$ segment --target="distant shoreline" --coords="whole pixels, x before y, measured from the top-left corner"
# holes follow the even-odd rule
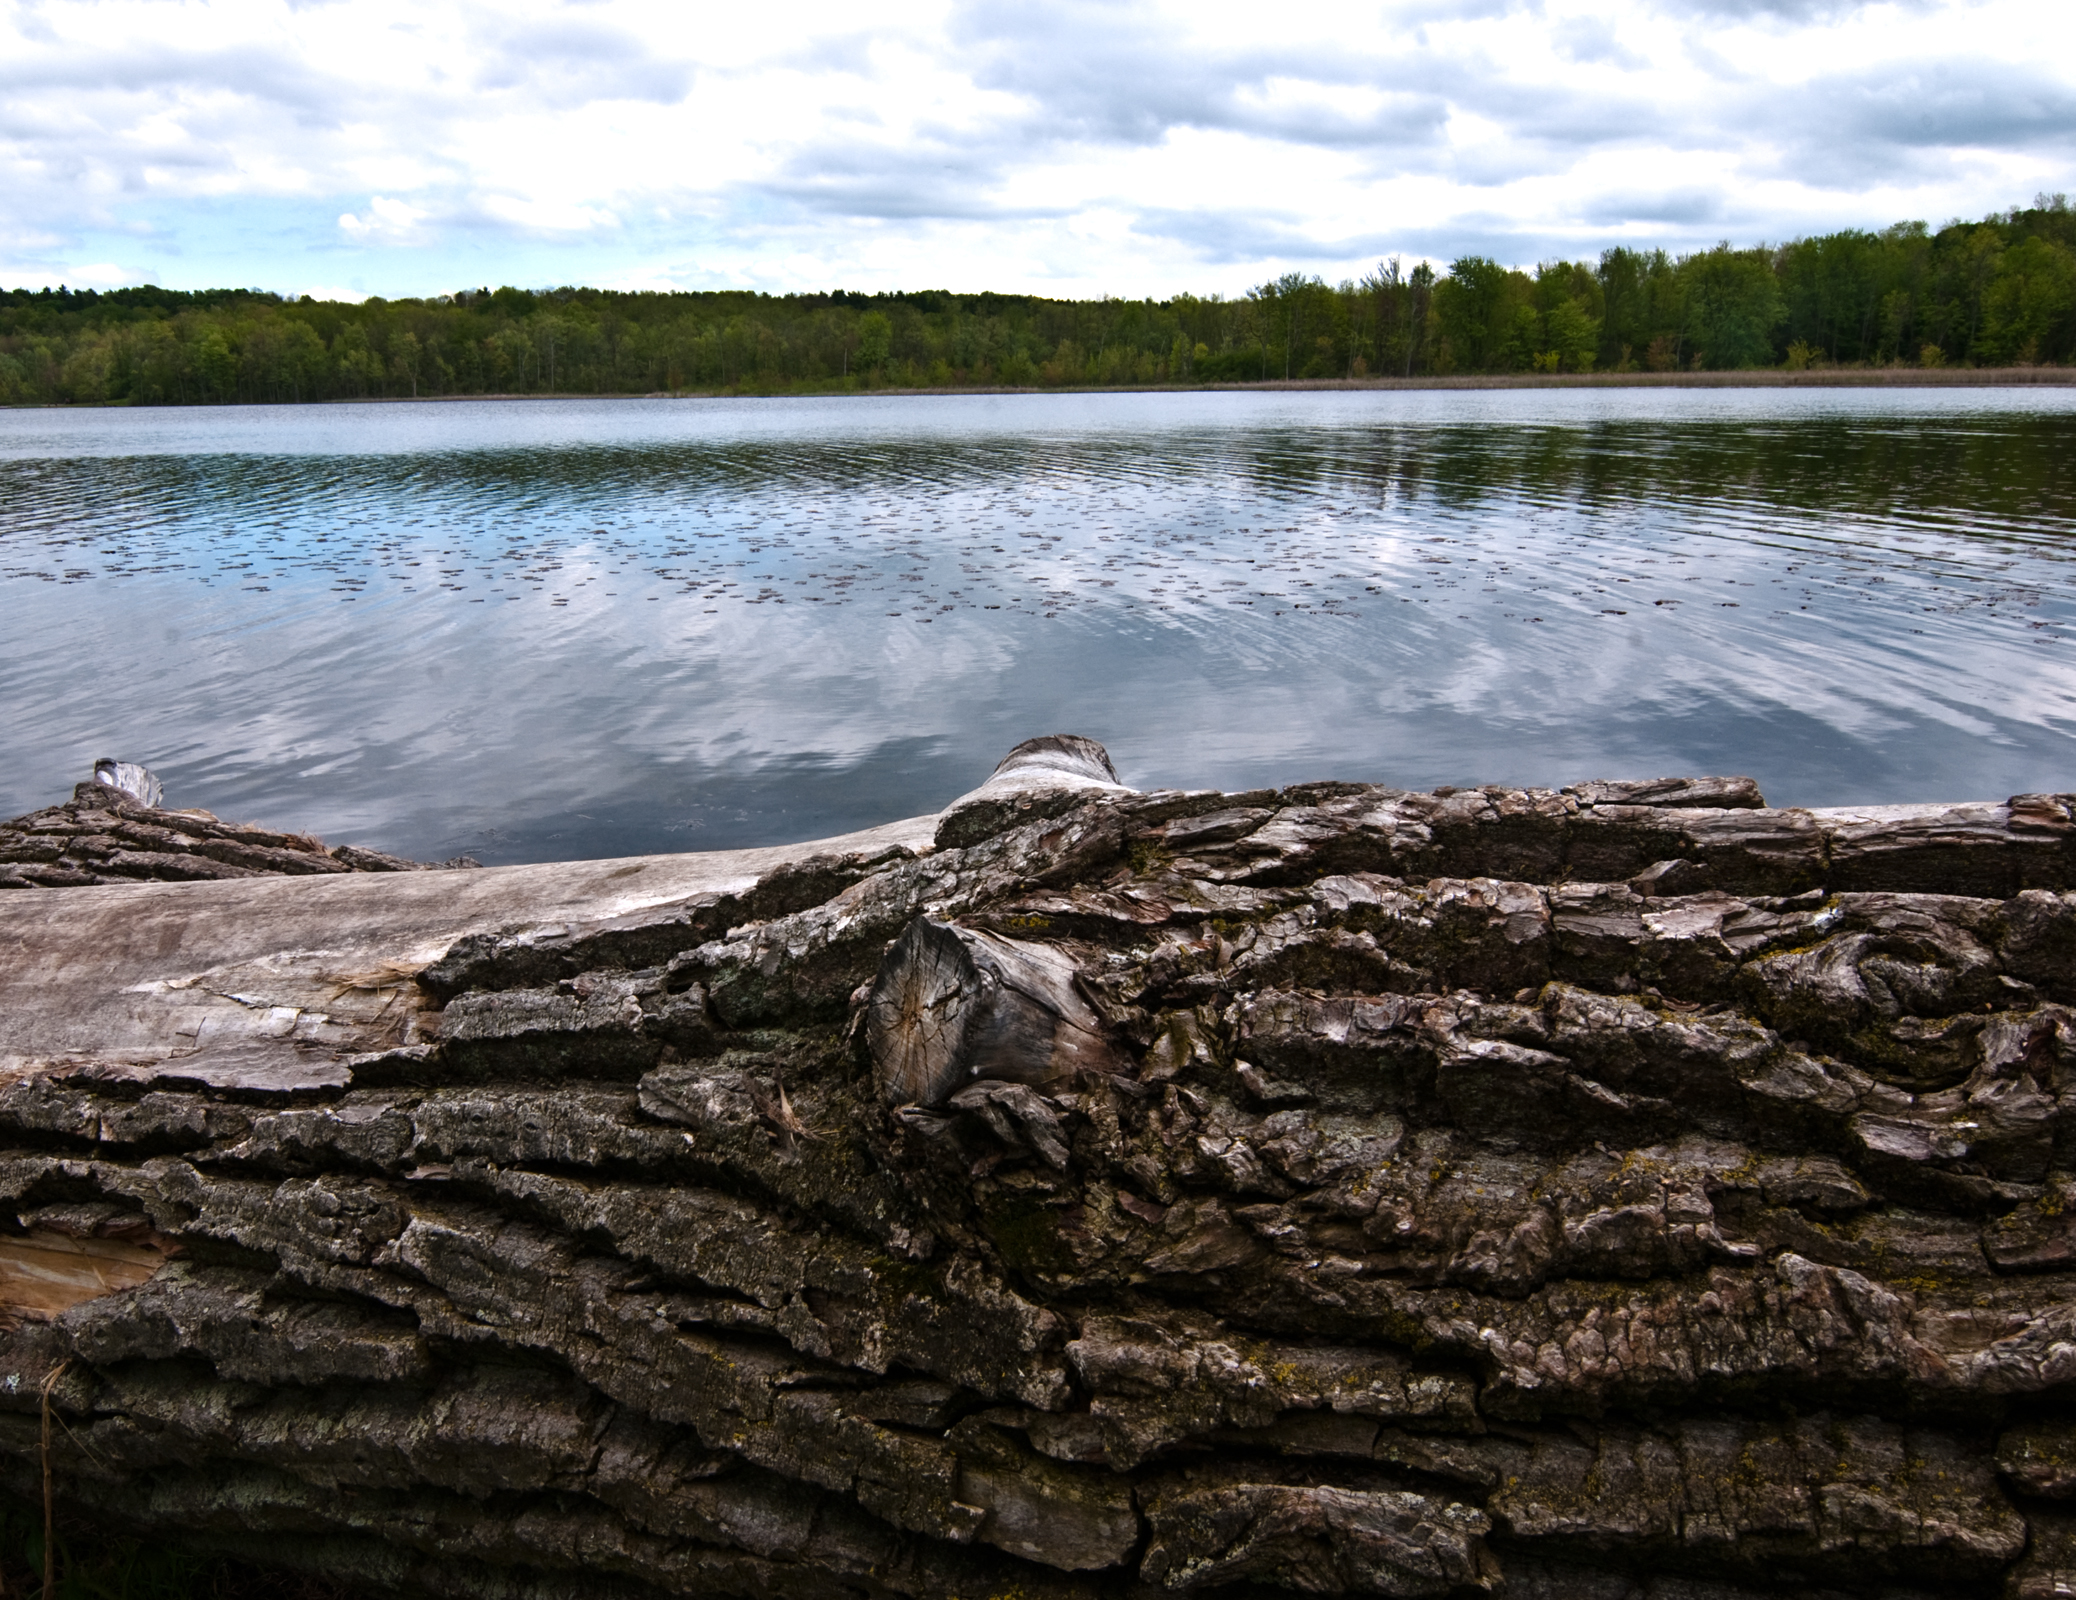
[[[305,402],[191,402],[138,406],[131,402],[0,405],[0,410],[209,409],[237,406],[257,409],[309,405],[380,405],[487,401],[626,400],[737,398],[763,399],[1135,393],[1362,392],[1666,388],[1995,388],[2076,386],[2076,365],[1992,368],[1826,368],[1791,371],[1775,368],[1713,371],[1556,374],[1481,374],[1405,378],[1281,379],[1242,382],[1032,386],[989,385],[852,388],[730,388],[620,393],[559,392],[376,396]]]
[[[1287,379],[1219,383],[1034,387],[991,386],[884,388],[865,390],[797,391],[806,394],[907,395],[1194,392],[1361,391],[1666,388],[1881,388],[2076,387],[2076,366],[1966,369],[1926,368],[1832,368],[1796,371],[1769,369],[1658,373],[1486,374],[1405,378]],[[772,395],[779,398],[795,391],[700,390],[696,397]],[[649,398],[673,398],[673,394],[657,393]],[[695,397],[693,391],[677,391],[682,397]]]

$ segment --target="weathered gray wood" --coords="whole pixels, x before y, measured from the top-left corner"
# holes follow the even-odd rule
[[[994,769],[991,779],[1017,774],[1039,773],[1082,777],[1098,783],[1120,786],[1120,780],[1105,747],[1097,741],[1081,735],[1053,734],[1026,740],[1014,747]]]
[[[502,936],[513,942],[577,938],[630,917],[672,918],[690,907],[750,895],[765,877],[819,856],[908,859],[929,846],[934,816],[795,846],[456,871],[248,877],[202,882],[143,882],[0,893],[0,1079],[106,1062],[128,1076],[225,1049],[274,1051],[289,1079],[307,1074],[306,1052],[319,1049],[327,1061],[418,1042],[420,1021],[434,1003],[415,977],[467,935]]]
[[[1747,776],[1687,778],[1683,777],[1642,780],[1598,780],[1568,787],[1565,792],[1588,804],[1648,805],[1667,808],[1764,808],[1765,802],[1756,782]]]
[[[141,764],[118,761],[112,758],[100,758],[94,764],[93,781],[116,789],[132,797],[146,807],[157,808],[161,806],[163,797],[162,785],[158,777]]]
[[[1123,1061],[1092,1007],[1076,989],[1072,961],[1054,949],[917,917],[888,951],[868,1001],[867,1037],[882,1095],[892,1105],[944,1106],[962,1087],[982,1079],[1035,1086],[1068,1084],[1085,1074],[1119,1071]]]
[[[1082,735],[1053,734],[1021,742],[1003,759],[980,787],[954,800],[941,816],[934,840],[941,849],[963,847],[1022,823],[1059,815],[1098,793],[1127,794],[1103,745]]]

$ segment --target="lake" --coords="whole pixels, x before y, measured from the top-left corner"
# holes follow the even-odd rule
[[[2076,391],[1690,390],[1204,393],[397,404],[0,413],[0,817],[62,798],[102,754],[149,763],[180,804],[431,859],[465,852],[492,864],[789,841],[935,809],[977,782],[1022,737],[1067,730],[1104,740],[1129,784],[1238,787],[1333,776],[1417,787],[1687,773],[1750,773],[1776,805],[1973,799],[2076,786]]]

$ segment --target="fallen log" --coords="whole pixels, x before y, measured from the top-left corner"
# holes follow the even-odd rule
[[[1411,792],[1339,782],[1236,794],[1128,790],[1074,741],[1052,740],[1027,806],[1007,778],[947,813],[795,849],[467,871],[349,872],[39,888],[0,900],[0,1488],[37,1496],[46,1379],[58,1503],[177,1544],[387,1592],[497,1597],[1317,1594],[1572,1596],[2055,1595],[2076,1571],[2076,869],[2070,796],[1864,810],[1769,809],[1746,779]]]

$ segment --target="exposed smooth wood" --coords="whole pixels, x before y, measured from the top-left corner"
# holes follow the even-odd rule
[[[163,787],[157,776],[141,764],[119,761],[112,758],[100,758],[94,764],[93,781],[116,789],[149,807],[157,807],[162,803]]]
[[[769,872],[816,855],[899,847],[927,850],[937,821],[929,816],[794,846],[480,869],[106,885],[0,893],[0,1081],[47,1070],[95,1066],[132,1078],[172,1059],[237,1056],[240,1075],[251,1071],[254,1051],[270,1052],[291,1073],[301,1057],[386,1049],[411,1040],[426,1000],[414,976],[467,933],[576,931],[714,895],[744,892]]]
[[[1104,746],[1095,740],[1076,734],[1051,734],[1023,741],[1011,750],[992,772],[990,782],[1014,774],[1043,775],[1049,779],[1065,776],[1078,777],[1109,785],[1120,785],[1120,780]]]
[[[153,1244],[102,1238],[77,1238],[38,1228],[19,1235],[0,1235],[0,1317],[48,1319],[83,1301],[146,1282],[165,1265],[170,1252]]]
[[[982,785],[953,801],[942,814],[934,839],[939,848],[961,848],[1016,824],[1055,816],[1097,793],[1126,794],[1134,792],[1121,783],[1104,746],[1092,739],[1076,734],[1050,734],[1022,742],[1009,752]]]

